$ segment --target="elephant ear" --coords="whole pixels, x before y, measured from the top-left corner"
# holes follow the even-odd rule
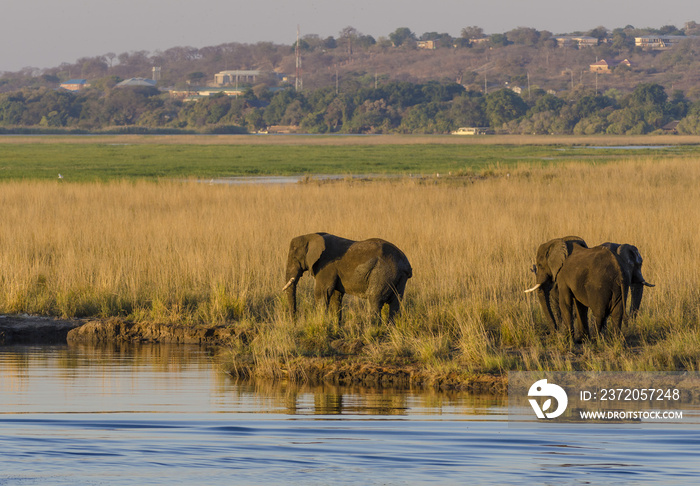
[[[562,267],[564,262],[568,255],[567,247],[565,241],[561,240],[560,241],[554,242],[550,248],[548,254],[547,261],[551,271],[553,280],[555,280]]]
[[[312,276],[315,275],[313,267],[318,261],[326,248],[326,244],[325,239],[320,234],[314,234],[310,235],[307,247],[306,260],[307,266]]]
[[[625,262],[631,268],[641,265],[643,261],[641,255],[636,247],[632,245],[626,244],[622,244],[617,248],[617,253]]]
[[[644,278],[641,272],[641,270],[643,259],[637,248],[635,246],[627,244],[622,244],[618,249],[618,254],[625,263],[626,268],[623,268],[623,273],[630,273],[629,277],[632,283],[640,283],[644,282]]]

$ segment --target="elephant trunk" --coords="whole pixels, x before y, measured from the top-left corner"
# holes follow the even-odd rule
[[[646,281],[641,271],[641,255],[639,258],[639,265],[635,267],[631,279],[630,292],[631,298],[630,315],[634,316],[638,311],[640,307],[644,291],[644,287],[654,287],[654,285]]]
[[[296,294],[297,290],[297,284],[303,273],[303,269],[292,266],[288,266],[287,273],[286,271],[287,282],[282,290],[287,293],[288,308],[293,318],[295,318],[297,310]]]
[[[634,317],[639,310],[643,296],[644,289],[644,285],[640,283],[638,284],[635,283],[630,286],[631,303],[630,306],[630,315]]]

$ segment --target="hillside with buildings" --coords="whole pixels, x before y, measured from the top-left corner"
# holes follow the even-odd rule
[[[0,127],[62,127],[89,130],[134,126],[165,129],[268,130],[282,126],[284,130],[361,133],[445,133],[467,126],[522,133],[648,133],[695,114],[693,108],[700,98],[700,25],[689,21],[683,28],[637,29],[631,26],[609,30],[602,27],[563,35],[522,27],[503,33],[487,35],[478,27],[465,27],[458,38],[432,31],[419,36],[404,27],[376,40],[348,26],[335,37],[304,36],[294,45],[232,43],[202,48],[178,47],[153,53],[142,51],[83,58],[74,63],[46,69],[28,69],[0,75]],[[640,90],[653,99],[654,110],[639,113],[629,108],[639,101]],[[698,123],[682,122],[679,129],[693,131]]]
[[[54,87],[73,79],[83,79],[92,86],[109,87],[128,78],[147,78],[156,80],[159,87],[180,90],[195,88],[299,85],[308,90],[331,86],[343,91],[389,80],[422,83],[429,81],[455,82],[469,89],[485,90],[503,87],[538,88],[558,92],[580,86],[628,91],[638,84],[651,82],[660,84],[670,91],[681,89],[692,99],[700,97],[699,41],[700,27],[694,22],[689,22],[681,29],[669,25],[658,29],[636,29],[630,26],[610,30],[600,27],[588,32],[559,35],[524,27],[500,34],[485,35],[480,27],[465,27],[459,37],[433,32],[418,35],[402,27],[387,36],[374,39],[348,27],[335,36],[324,39],[312,34],[302,37],[298,46],[267,43],[247,44],[232,43],[201,48],[177,47],[152,53],[140,51],[78,59],[75,63],[44,69],[27,68],[18,72],[0,74],[0,92],[39,86]],[[608,65],[607,69],[594,69],[590,66],[604,60]]]

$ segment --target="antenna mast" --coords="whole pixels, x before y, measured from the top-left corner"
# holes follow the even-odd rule
[[[297,37],[295,50],[296,66],[296,72],[295,87],[296,91],[301,91],[303,86],[302,73],[302,65],[300,43],[300,30],[298,24],[297,29]]]

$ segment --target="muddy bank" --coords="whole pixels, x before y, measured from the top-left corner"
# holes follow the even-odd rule
[[[23,315],[16,315],[8,316],[4,315],[0,317],[0,345],[27,344],[59,344],[66,343],[68,333],[72,330],[77,328],[84,323],[77,320],[64,320],[46,317],[42,317]]]
[[[90,321],[70,331],[67,336],[67,342],[76,343],[98,344],[111,343],[152,343],[175,344],[195,344],[221,346],[230,344],[234,328],[230,326],[190,326],[153,323],[136,323],[114,319],[103,321]]]
[[[104,320],[68,320],[45,317],[24,315],[0,315],[0,345],[27,344],[56,344],[75,343],[96,344],[119,343],[194,344],[221,346],[230,345],[233,328],[228,326],[185,326],[154,323],[134,323],[116,319]]]

